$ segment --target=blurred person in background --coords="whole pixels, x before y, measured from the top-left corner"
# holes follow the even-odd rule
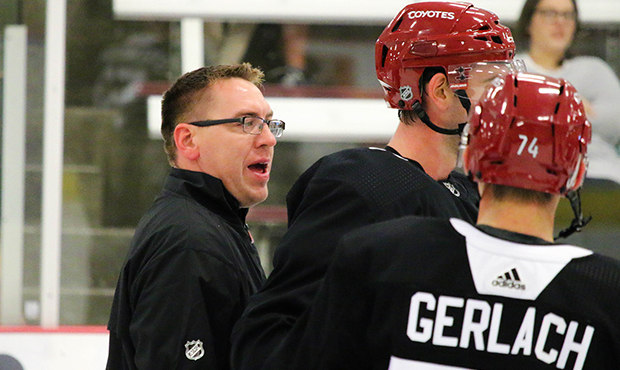
[[[402,9],[387,26],[376,42],[375,54],[377,76],[384,90],[386,101],[390,108],[398,109],[399,123],[393,136],[385,148],[361,148],[336,152],[320,159],[298,178],[287,196],[288,229],[275,252],[272,271],[263,289],[251,298],[248,307],[233,331],[232,367],[236,369],[258,370],[277,348],[297,320],[310,305],[323,279],[336,246],[343,234],[360,227],[406,215],[456,217],[474,223],[477,215],[478,195],[476,187],[462,174],[454,171],[457,161],[460,132],[467,119],[469,107],[494,77],[516,67],[512,62],[515,46],[509,29],[501,24],[495,14],[466,3],[431,1],[411,4]],[[313,112],[319,120],[321,112]]]
[[[283,24],[269,23],[263,23],[256,25],[242,59],[261,68],[265,73],[266,84],[279,84],[286,87],[308,85],[311,81],[307,68],[307,49],[309,38],[310,24],[288,23]]]
[[[276,137],[280,137],[285,126],[282,121],[272,119],[273,113],[260,89],[264,72],[247,64],[204,67],[181,76],[164,95],[162,103],[162,133],[165,151],[172,168],[161,192],[138,225],[118,281],[108,326],[110,337],[107,370],[229,369],[230,335],[233,325],[245,308],[248,297],[259,289],[265,278],[254,243],[245,222],[247,209],[266,200]]]
[[[589,153],[590,163],[587,178],[607,183],[615,188],[620,188],[620,154],[618,146],[620,139],[620,83],[615,73],[605,61],[595,56],[574,56],[571,51],[571,47],[580,28],[576,0],[527,0],[524,5],[516,29],[517,41],[524,41],[523,54],[518,54],[517,58],[523,59],[528,71],[566,79],[577,88],[583,100],[587,115],[593,126],[593,135]]]

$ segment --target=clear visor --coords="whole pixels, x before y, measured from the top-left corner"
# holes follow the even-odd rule
[[[526,72],[525,63],[520,58],[509,61],[481,62],[464,65],[455,65],[449,66],[448,73],[448,79],[450,84],[450,88],[455,91],[462,90],[466,92],[468,98],[472,101],[472,105],[478,101],[485,90],[492,82],[496,78],[511,73]]]

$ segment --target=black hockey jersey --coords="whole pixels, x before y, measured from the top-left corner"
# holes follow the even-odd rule
[[[537,238],[486,227],[485,232],[458,219],[442,220],[406,217],[401,219],[373,225],[348,235],[342,243],[313,305],[297,323],[285,341],[267,363],[264,369],[320,369],[461,370],[466,369],[489,370],[540,370],[545,369],[594,370],[620,370],[620,262],[579,247],[551,244]]]
[[[426,174],[418,163],[402,157],[392,149],[364,148],[341,151],[324,157],[302,174],[289,193],[287,200],[289,216],[289,228],[277,249],[273,261],[274,267],[263,289],[250,298],[249,305],[233,331],[233,369],[256,370],[268,355],[286,335],[292,326],[310,304],[324,276],[340,238],[346,233],[363,226],[407,215],[445,217],[457,217],[474,223],[477,216],[478,193],[475,185],[464,176],[455,172],[445,181],[436,181]]]

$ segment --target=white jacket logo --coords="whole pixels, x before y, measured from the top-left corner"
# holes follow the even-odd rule
[[[429,10],[427,11],[412,11],[408,13],[408,17],[411,19],[422,18],[436,18],[447,19],[451,20],[455,19],[455,13],[451,12],[437,11]]]
[[[199,340],[195,340],[193,341],[188,341],[185,345],[185,349],[186,347],[185,353],[186,357],[190,360],[194,360],[194,361],[198,360],[204,356],[204,353],[203,342]]]

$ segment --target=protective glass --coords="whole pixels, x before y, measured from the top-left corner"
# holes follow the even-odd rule
[[[239,122],[242,126],[244,133],[254,135],[262,134],[263,126],[267,125],[272,134],[277,138],[281,137],[285,128],[285,122],[280,120],[269,120],[256,116],[243,116],[245,117],[227,119],[209,120],[190,122],[188,124],[201,127],[213,126],[215,125]]]
[[[448,71],[448,78],[451,88],[455,91],[465,91],[466,97],[461,92],[459,95],[467,98],[474,104],[478,101],[485,90],[492,82],[495,78],[509,73],[526,72],[525,63],[520,58],[509,61],[479,62],[466,65],[454,65],[449,67]]]

